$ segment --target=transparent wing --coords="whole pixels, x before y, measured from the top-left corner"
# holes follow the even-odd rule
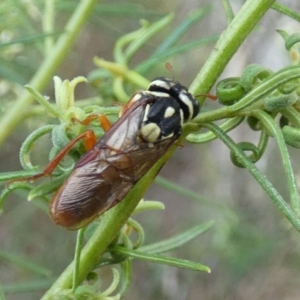
[[[85,154],[78,162],[70,176],[59,190],[53,199],[50,206],[50,213],[54,221],[60,225],[70,229],[77,229],[87,224],[102,213],[116,204],[123,199],[138,180],[145,174],[176,140],[178,136],[163,140],[153,144],[146,143],[137,138],[138,134],[139,126],[143,117],[144,105],[138,103],[127,110],[123,115],[99,141],[92,150]]]

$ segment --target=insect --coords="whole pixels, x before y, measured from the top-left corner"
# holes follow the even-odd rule
[[[183,85],[176,81],[162,77],[158,77],[151,82],[147,90],[134,94],[120,113],[120,117],[95,144],[92,149],[81,157],[68,178],[58,190],[50,204],[50,214],[55,223],[72,230],[82,227],[121,201],[136,183],[159,159],[180,136],[183,124],[196,116],[200,110],[198,102]],[[41,176],[37,175],[35,179]]]

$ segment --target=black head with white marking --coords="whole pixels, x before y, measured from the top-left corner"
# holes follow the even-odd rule
[[[151,97],[153,101],[149,102],[146,106],[140,130],[140,134],[143,139],[148,142],[153,143],[170,137],[179,136],[181,132],[184,123],[191,120],[198,114],[200,109],[198,101],[188,92],[187,88],[176,81],[163,77],[157,77],[150,84],[147,91],[142,92],[139,94],[141,98],[146,98]]]
[[[199,102],[189,93],[187,88],[178,82],[164,77],[157,77],[149,84],[148,90],[152,92],[161,92],[167,94],[171,97],[175,99],[179,104],[184,116],[184,123],[192,119],[199,113],[200,109]]]

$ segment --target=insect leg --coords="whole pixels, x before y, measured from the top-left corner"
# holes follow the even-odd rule
[[[98,119],[100,124],[104,131],[108,131],[109,130],[111,126],[110,122],[107,117],[103,114],[91,114],[88,116],[83,120],[79,120],[75,118],[73,118],[73,121],[75,121],[81,124],[86,126],[90,124],[90,123],[96,119]]]
[[[74,139],[67,144],[48,164],[41,173],[28,177],[24,178],[16,179],[13,180],[8,182],[8,186],[9,185],[14,182],[25,181],[33,181],[43,177],[51,174],[60,162],[64,157],[72,148],[77,142],[83,139],[84,139],[87,150],[91,150],[96,143],[97,139],[93,131],[91,130],[86,130]]]

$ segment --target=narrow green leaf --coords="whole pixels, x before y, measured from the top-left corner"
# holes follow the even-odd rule
[[[49,102],[49,99],[47,99],[40,93],[29,85],[25,85],[25,87],[28,91],[35,99],[37,101],[43,106],[49,115],[54,117],[57,118],[62,118],[61,113],[54,105]]]
[[[29,192],[28,196],[28,200],[30,201],[35,198],[50,194],[52,192],[56,191],[62,184],[64,180],[68,177],[69,173],[66,173],[58,177],[55,177],[51,180],[45,183],[39,185],[35,187]]]
[[[84,228],[80,228],[77,232],[76,246],[75,250],[74,261],[75,262],[74,267],[73,277],[72,284],[72,289],[73,293],[74,293],[79,284],[78,278],[78,274],[80,265],[80,258],[83,242],[84,235],[86,227],[82,227]]]
[[[128,47],[125,52],[125,57],[127,62],[130,60],[137,51],[139,49],[153,36],[164,28],[173,20],[174,16],[173,14],[168,14],[168,15],[156,22],[152,24],[147,28],[145,30],[144,35],[139,38],[133,41]]]
[[[179,40],[181,36],[183,36],[186,31],[194,24],[200,20],[211,11],[211,5],[207,6],[191,12],[178,27],[173,30],[170,34],[163,42],[160,46],[158,46],[150,58],[152,58],[161,53],[163,53],[166,51]]]
[[[228,209],[228,206],[217,203],[210,199],[207,199],[203,197],[197,193],[180,185],[165,178],[159,175],[155,178],[155,183],[162,187],[171,191],[177,194],[177,195],[181,195],[187,198],[203,203],[207,205],[216,207],[222,209]]]
[[[186,136],[186,140],[191,143],[198,144],[206,143],[213,140],[217,138],[211,131],[206,131],[208,132],[200,133],[191,133]],[[240,124],[241,124],[245,117],[237,116],[236,117],[230,118],[225,121],[221,124],[219,126],[223,131],[228,132],[232,130],[238,126]]]
[[[210,36],[212,37],[207,37],[202,39],[190,42],[183,45],[175,46],[164,52],[154,57],[144,61],[144,62],[138,65],[134,70],[138,73],[144,74],[145,73],[156,64],[164,63],[170,58],[180,54],[183,53],[190,51],[200,46],[217,41],[218,37],[219,36]]]
[[[118,3],[117,5],[105,4],[96,4],[93,10],[93,14],[97,16],[97,17],[101,17],[100,22],[101,20],[104,24],[102,16],[106,17],[104,18],[111,17],[125,17],[141,19],[141,18],[158,17],[162,17],[164,13],[162,13],[157,10],[151,10],[143,5],[139,4],[130,3]],[[72,1],[58,1],[57,6],[60,10],[70,11],[74,10],[76,6],[76,2]],[[108,26],[107,22],[105,22],[105,25]]]
[[[32,170],[22,170],[20,171],[14,171],[2,173],[0,173],[0,182],[3,181],[7,181],[16,179],[20,178],[29,177],[37,174],[39,172]]]
[[[143,246],[139,248],[140,251],[145,252],[152,254],[157,253],[161,253],[169,251],[177,248],[190,241],[199,235],[203,233],[209,229],[214,225],[214,221],[208,221],[204,223],[203,223],[172,237],[159,242]]]
[[[38,42],[45,39],[46,38],[52,36],[57,36],[63,33],[65,31],[59,31],[61,32],[57,32],[42,34],[34,34],[36,35],[27,36],[13,40],[10,41],[5,43],[0,43],[0,49],[11,45],[18,44],[28,44]]]
[[[290,157],[285,142],[282,132],[279,126],[269,114],[265,112],[261,111],[257,111],[252,115],[261,120],[265,127],[267,131],[276,138],[277,143],[280,151],[285,172],[287,178],[291,204],[295,212],[298,217],[300,216],[300,197],[296,180],[293,170]]]
[[[56,125],[45,125],[35,130],[29,135],[27,137],[20,148],[19,157],[21,165],[25,170],[33,170],[33,171],[37,170],[37,167],[32,165],[30,158],[30,153],[32,149],[35,142],[42,136],[51,132],[55,126]]]
[[[7,62],[1,61],[0,70],[0,77],[5,78],[7,81],[14,82],[19,84],[23,84],[27,81],[26,80],[25,76],[17,70],[16,64]]]
[[[51,275],[51,272],[46,268],[30,261],[26,258],[21,257],[18,255],[16,255],[9,253],[1,251],[0,252],[0,258],[4,260],[8,261],[17,266],[28,270],[41,275],[48,277]]]
[[[106,290],[101,293],[101,295],[103,298],[104,300],[107,296],[108,300],[110,298],[109,295],[111,295],[116,289],[119,283],[120,279],[120,275],[117,269],[113,268],[112,267],[113,275],[113,279],[110,285]]]
[[[23,189],[30,190],[31,186],[30,184],[22,182],[17,182],[10,185],[8,186],[10,187],[6,187],[1,191],[0,198],[0,214],[1,214],[3,210],[3,206],[5,202],[7,197],[13,190],[18,189]]]
[[[155,254],[148,254],[140,251],[132,250],[127,249],[122,247],[117,246],[112,249],[113,252],[130,256],[132,258],[134,258],[151,262],[156,263],[167,265],[180,268],[196,271],[202,271],[210,273],[211,271],[209,267],[204,265],[187,260],[163,256]]]
[[[299,14],[294,10],[291,9],[286,6],[283,5],[276,2],[272,5],[272,9],[273,9],[283,14],[288,16],[297,21],[300,22],[300,14]]]
[[[45,279],[43,280],[34,280],[26,282],[13,284],[9,285],[2,286],[2,289],[3,293],[7,294],[18,293],[29,292],[43,290],[47,288],[53,283],[54,279]]]
[[[141,200],[136,208],[135,207],[134,214],[137,214],[144,211],[151,210],[163,210],[165,209],[165,205],[162,202],[153,200],[145,200],[147,201]]]
[[[120,292],[120,295],[123,296],[125,295],[130,286],[132,278],[132,261],[129,259],[125,259],[121,264],[122,276]]]
[[[0,284],[0,300],[5,300],[6,299],[2,289],[2,287]]]
[[[233,19],[234,19],[234,13],[229,1],[230,0],[221,0],[221,1],[223,5],[226,18],[228,24],[230,24]]]

